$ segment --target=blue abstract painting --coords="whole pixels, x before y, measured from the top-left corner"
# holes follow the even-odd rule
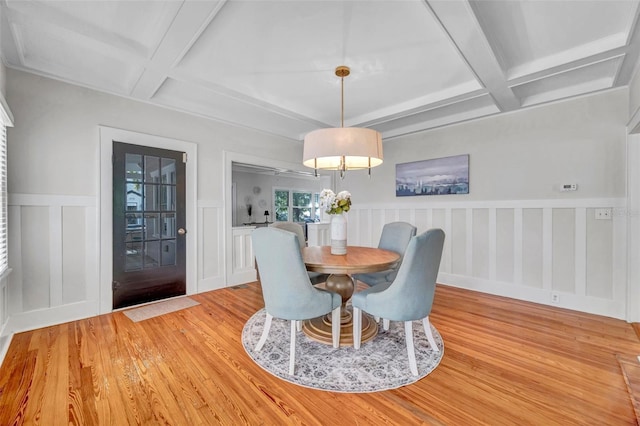
[[[469,194],[469,154],[455,156],[406,163],[396,164],[396,196],[444,195],[453,194]]]

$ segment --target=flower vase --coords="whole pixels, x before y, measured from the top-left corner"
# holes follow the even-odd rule
[[[346,215],[342,214],[336,214],[331,216],[331,254],[336,255],[345,255],[347,252],[347,222]]]

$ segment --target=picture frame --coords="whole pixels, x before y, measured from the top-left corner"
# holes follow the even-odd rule
[[[469,154],[453,156],[396,164],[396,197],[412,196],[435,195],[469,194]]]

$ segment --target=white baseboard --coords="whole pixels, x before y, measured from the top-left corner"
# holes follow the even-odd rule
[[[220,289],[226,287],[226,284],[224,278],[225,277],[217,276],[215,277],[207,278],[199,280],[198,285],[198,293]]]
[[[1,367],[5,357],[7,353],[14,334],[12,333],[6,334],[7,328],[8,320],[0,330],[0,367]]]
[[[257,273],[255,269],[245,270],[247,271],[236,272],[229,277],[229,280],[226,284],[226,286],[231,286],[253,282],[257,280]]]
[[[11,315],[5,329],[5,334],[11,334],[64,323],[99,315],[99,311],[98,300],[86,301],[64,305],[58,307],[36,310]]]
[[[444,273],[439,273],[437,282],[442,284],[486,293],[555,307],[569,309],[618,319],[625,320],[625,302],[618,302],[608,299],[597,298],[588,296],[580,296],[570,293],[527,286],[520,284],[502,282]],[[558,303],[552,303],[552,293],[557,293],[559,297]]]
[[[0,369],[1,367],[13,337],[13,333],[9,335],[5,336],[0,336]]]

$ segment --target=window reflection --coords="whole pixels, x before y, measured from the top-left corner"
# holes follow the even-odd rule
[[[176,167],[175,160],[173,159],[162,158],[162,183],[167,184],[176,184]]]
[[[150,242],[145,242],[145,248],[144,269],[153,268],[160,266],[160,241],[154,241]]]
[[[146,183],[160,183],[160,159],[157,157],[149,156],[145,156],[145,177],[144,179]]]
[[[127,153],[125,157],[125,177],[127,181],[132,182],[142,182],[142,155],[136,154],[131,154]]]

